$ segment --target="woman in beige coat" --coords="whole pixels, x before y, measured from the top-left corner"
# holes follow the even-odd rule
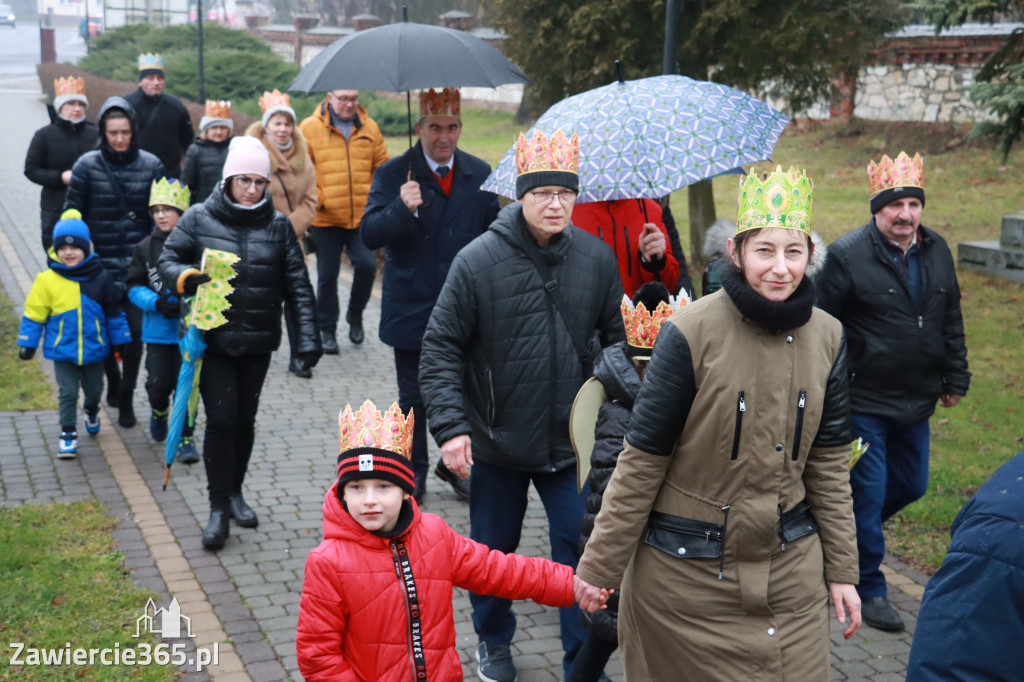
[[[804,275],[810,254],[810,182],[804,174],[779,170],[763,181],[751,174],[743,183],[737,235],[728,242],[733,268],[723,276],[723,290],[681,308],[661,329],[628,428],[622,452],[577,572],[577,593],[583,608],[603,588],[621,588],[619,638],[627,680],[796,680],[806,682],[829,680],[829,596],[839,623],[849,621],[843,635],[850,638],[860,625],[856,537],[849,483],[850,423],[844,337],[840,323],[814,306],[814,287]]]
[[[308,153],[306,139],[296,124],[295,113],[290,106],[289,95],[276,91],[264,93],[260,100],[263,120],[252,124],[245,134],[260,139],[270,155],[271,163],[270,189],[274,208],[288,217],[304,252],[306,244],[304,238],[308,231],[316,210],[316,193],[315,170]],[[293,349],[288,370],[301,378],[311,378],[313,369],[304,365]],[[296,331],[293,312],[286,302],[284,311],[286,327],[291,348],[295,349]]]

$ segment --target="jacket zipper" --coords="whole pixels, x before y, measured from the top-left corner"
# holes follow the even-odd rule
[[[792,452],[792,461],[798,461],[802,433],[802,429],[805,405],[806,405],[806,391],[802,389],[799,393],[796,417],[794,441]]]
[[[741,433],[743,414],[746,410],[744,391],[738,391],[737,405],[733,444],[731,456],[731,460],[736,460],[738,457],[739,445]]]
[[[785,538],[782,532],[782,521],[783,511],[781,503],[777,504],[777,509],[779,520],[779,534],[782,539],[781,546],[781,551],[784,552],[786,551],[786,545]]]
[[[485,375],[487,382],[487,388],[489,395],[489,401],[487,413],[487,417],[488,435],[493,439],[493,428],[496,411],[495,399],[492,370],[489,366],[485,371]]]
[[[725,540],[727,536],[727,527],[728,515],[731,505],[726,505],[720,508],[722,509],[724,515],[722,533],[721,531],[722,541],[720,555],[720,570],[718,579],[722,581],[724,574],[724,558],[726,547]]]

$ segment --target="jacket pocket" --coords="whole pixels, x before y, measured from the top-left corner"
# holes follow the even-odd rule
[[[64,321],[65,320],[61,319],[58,324],[58,328],[53,344],[54,348],[58,347],[62,340],[63,336],[63,331]]]
[[[731,454],[731,460],[736,460],[738,456],[742,425],[743,415],[746,411],[746,407],[744,391],[738,391],[733,444]]]
[[[494,387],[493,373],[491,368],[487,367],[484,372],[485,384],[484,388],[487,393],[486,420],[488,427],[492,427],[495,425],[496,411],[496,403]]]
[[[818,532],[819,527],[811,511],[810,507],[805,501],[801,501],[788,511],[780,514],[779,535],[782,540],[782,550],[785,551],[785,544]]]
[[[645,544],[676,558],[717,558],[721,556],[725,525],[700,521],[658,512],[651,512],[644,538]]]
[[[802,435],[803,421],[807,395],[805,390],[799,390],[798,401],[795,423],[795,429],[791,459],[794,461],[798,461]]]

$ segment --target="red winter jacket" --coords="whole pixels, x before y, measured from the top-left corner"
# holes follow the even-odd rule
[[[604,241],[612,248],[617,260],[625,294],[631,298],[643,283],[657,280],[662,282],[671,292],[675,292],[679,277],[679,264],[672,252],[668,235],[663,223],[661,206],[652,199],[622,199],[621,200],[581,203],[575,204],[572,215],[572,223]],[[642,263],[638,246],[640,236],[646,222],[654,223],[664,235],[666,246],[664,264],[660,271],[654,272],[650,263]],[[646,218],[643,210],[640,201],[646,208]]]
[[[327,492],[323,507],[325,540],[308,555],[298,621],[296,647],[300,671],[308,682],[316,680],[382,682],[393,681],[414,682],[415,653],[421,650],[428,681],[463,680],[462,669],[456,646],[453,607],[453,585],[479,593],[510,599],[531,599],[545,605],[561,607],[573,605],[573,569],[549,560],[493,551],[454,532],[439,516],[422,512],[410,497],[414,515],[408,530],[397,538],[385,539],[364,530],[343,508],[335,493],[336,484]],[[408,578],[399,581],[396,570],[409,569]],[[419,608],[419,630],[411,616]],[[408,566],[402,566],[402,558],[407,556]],[[409,602],[412,595],[417,607]]]

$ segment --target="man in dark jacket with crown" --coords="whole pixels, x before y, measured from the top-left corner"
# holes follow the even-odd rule
[[[504,208],[489,229],[457,254],[423,336],[420,382],[431,432],[440,447],[446,468],[470,480],[470,538],[503,552],[513,552],[519,543],[530,483],[537,489],[548,515],[553,560],[574,567],[579,559],[577,543],[585,496],[577,490],[575,456],[568,436],[568,421],[573,398],[587,377],[584,359],[590,341],[606,346],[625,339],[619,308],[623,290],[613,254],[601,241],[569,223],[578,188],[578,139],[558,131],[549,139],[542,133],[517,141],[517,202]],[[511,681],[517,674],[508,649],[516,628],[509,601],[471,594],[474,624],[480,643],[477,652],[481,679]],[[571,607],[560,612],[565,671],[569,668],[585,636],[578,611]]]
[[[139,87],[125,95],[125,99],[136,109],[136,124],[140,148],[155,154],[161,161],[164,167],[163,175],[167,177],[180,177],[183,157],[195,137],[191,118],[185,105],[177,98],[165,92],[164,60],[160,54],[143,54],[138,57]]]

